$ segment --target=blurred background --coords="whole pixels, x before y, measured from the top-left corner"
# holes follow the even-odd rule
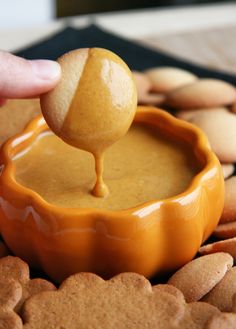
[[[67,16],[72,16],[74,15],[85,14],[103,12],[120,10],[131,9],[136,9],[141,8],[175,6],[188,5],[194,4],[219,2],[223,2],[225,1],[205,0],[111,0],[113,1],[107,0],[85,0],[87,1],[73,0],[68,1],[66,0],[56,0],[56,13],[58,17]]]
[[[66,17],[71,16],[91,14],[105,12],[111,12],[132,9],[159,7],[171,7],[175,6],[177,7],[185,5],[191,5],[213,3],[224,3],[229,1],[223,0],[219,1],[215,0],[111,0],[66,0],[40,0],[36,1],[28,0],[0,0],[0,28],[5,28],[24,27],[46,23],[58,17]]]

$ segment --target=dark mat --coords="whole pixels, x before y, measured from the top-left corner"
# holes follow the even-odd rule
[[[236,76],[221,72],[209,69],[203,67],[174,57],[166,54],[160,51],[152,50],[146,47],[113,34],[103,30],[94,25],[89,25],[91,26],[81,29],[76,29],[69,27],[46,39],[26,49],[21,50],[17,54],[26,58],[31,59],[45,58],[48,59],[55,59],[64,53],[76,48],[91,47],[100,47],[109,49],[117,54],[124,59],[131,69],[136,70],[143,70],[155,66],[174,66],[189,70],[200,77],[206,77],[219,78],[234,84],[236,85]]]

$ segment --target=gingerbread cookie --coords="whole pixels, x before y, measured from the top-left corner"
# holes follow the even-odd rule
[[[53,284],[45,280],[41,279],[36,279],[30,280],[29,272],[29,268],[27,264],[19,258],[11,256],[8,256],[0,259],[0,280],[2,281],[10,279],[14,280],[20,284],[22,288],[22,295],[20,299],[15,306],[15,311],[20,312],[22,305],[27,298],[42,291],[55,290],[55,288]]]
[[[233,258],[229,254],[221,252],[215,254],[197,258],[188,263],[181,268],[168,280],[168,284],[172,285],[179,289],[184,295],[187,302],[191,302],[198,301],[212,289],[224,276],[227,271],[232,267],[233,263]]]
[[[14,311],[15,306],[17,305],[22,297],[22,289],[20,283],[17,282],[13,280],[9,279],[2,280],[1,276],[0,279],[0,328],[3,329],[22,329],[23,325],[21,319]]]
[[[220,313],[215,315],[207,322],[205,329],[233,329],[235,328],[236,320],[236,314],[234,313]]]
[[[225,223],[233,221],[236,221],[236,201],[235,203],[236,197],[236,176],[234,176],[225,181],[225,200],[223,212],[220,221],[220,223]]]
[[[172,294],[159,290],[153,289],[149,282],[143,276],[133,273],[124,273],[106,281],[95,275],[90,273],[80,273],[72,276],[63,282],[58,291],[41,293],[34,296],[27,300],[24,306],[23,318],[25,324],[23,329],[68,328],[72,329],[85,328],[97,328],[104,329],[116,328],[123,329],[127,328],[131,329],[156,328],[177,328],[185,313],[185,304]]]
[[[195,82],[174,90],[168,94],[166,99],[166,103],[174,109],[183,110],[202,108],[209,108],[222,106],[226,106],[232,104],[236,99],[236,92],[234,86],[224,81],[215,79],[200,79]]]
[[[23,130],[30,120],[37,115],[40,114],[40,108],[38,99],[28,99],[26,100],[8,100],[6,104],[1,107],[0,112],[0,146],[4,142],[10,137],[18,133]]]
[[[209,244],[202,246],[199,250],[199,252],[203,255],[211,254],[221,252],[227,253],[231,255],[235,260],[236,258],[236,237],[233,238],[224,240]]]
[[[189,321],[186,321],[187,317],[185,315],[185,323],[181,323],[180,329],[184,328],[183,324],[185,324],[186,329],[190,328],[194,328],[199,329],[205,328],[206,323],[215,315],[220,314],[220,313],[219,309],[207,303],[203,302],[194,302],[187,304],[187,309],[194,324],[194,326],[189,326]]]
[[[161,93],[166,93],[172,90],[193,82],[197,80],[197,76],[188,71],[174,67],[155,67],[157,68],[148,69],[146,72],[152,83],[152,89],[154,92]]]

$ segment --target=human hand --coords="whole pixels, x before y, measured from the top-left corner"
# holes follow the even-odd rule
[[[37,96],[48,91],[54,87],[59,82],[61,74],[61,70],[59,65],[57,62],[46,60],[27,60],[13,55],[4,51],[0,51],[0,106],[4,103],[6,99],[11,98],[28,98]]]

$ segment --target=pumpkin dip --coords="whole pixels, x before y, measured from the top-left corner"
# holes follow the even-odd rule
[[[104,179],[110,191],[109,195],[103,198],[97,198],[91,194],[95,179],[94,159],[91,153],[78,149],[67,144],[51,132],[42,133],[26,152],[15,157],[16,177],[17,182],[35,191],[48,202],[61,207],[100,208],[114,210],[120,210],[130,208],[152,200],[169,198],[182,192],[187,188],[199,169],[195,166],[196,160],[192,152],[185,143],[177,142],[157,132],[157,128],[144,124],[134,122],[127,134],[105,151],[104,172]]]

